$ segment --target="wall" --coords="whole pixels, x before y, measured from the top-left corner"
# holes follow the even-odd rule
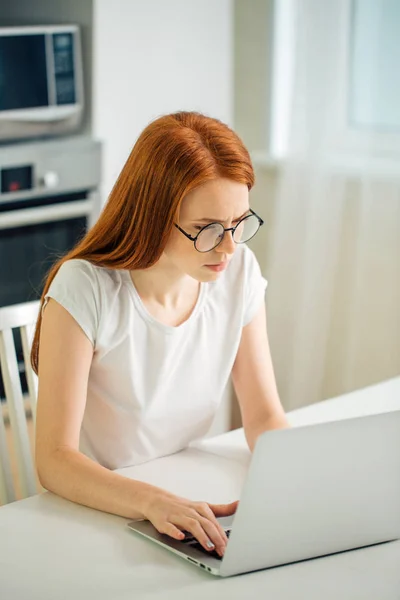
[[[270,131],[270,122],[267,108],[271,93],[269,73],[272,67],[272,54],[271,49],[273,25],[273,0],[235,0],[234,5],[234,114],[235,128],[245,141],[252,152],[263,151],[269,145]]]
[[[199,110],[232,124],[233,116],[232,6],[230,0],[191,0],[148,0],[144,2],[140,0],[95,0],[94,5],[93,38],[94,71],[93,94],[93,134],[104,141],[104,194],[108,193],[139,133],[152,119],[164,113],[179,110]]]

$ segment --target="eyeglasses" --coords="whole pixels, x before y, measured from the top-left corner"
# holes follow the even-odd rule
[[[222,224],[217,222],[209,224],[202,228],[194,238],[175,223],[176,228],[193,242],[197,251],[202,252],[209,252],[218,246],[223,240],[225,233],[231,231],[233,239],[235,243],[245,243],[255,236],[259,229],[265,222],[255,212],[250,209],[251,214],[246,216],[237,223],[235,227],[228,228],[224,228]]]

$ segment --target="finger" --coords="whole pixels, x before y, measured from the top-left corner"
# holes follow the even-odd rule
[[[225,531],[220,527],[219,523],[213,520],[213,521],[205,517],[200,517],[200,523],[206,533],[211,541],[215,544],[216,550],[220,556],[223,556],[225,551],[227,542],[228,540],[226,536]]]
[[[198,541],[202,545],[205,550],[210,551],[215,550],[215,544],[209,537],[198,520],[194,518],[183,518],[181,523],[177,524],[181,528],[191,533]]]
[[[224,550],[228,540],[224,529],[218,521],[209,505],[206,503],[200,503],[196,508],[197,512],[208,520],[216,528],[223,543],[223,548]],[[217,547],[218,545],[217,540],[211,535],[211,539],[216,542]]]
[[[183,540],[185,536],[185,534],[181,531],[174,525],[171,523],[165,523],[163,527],[158,532],[163,533],[177,540]]]
[[[229,504],[209,504],[209,506],[216,517],[230,516],[234,514],[236,512],[239,502],[240,501],[236,501]]]

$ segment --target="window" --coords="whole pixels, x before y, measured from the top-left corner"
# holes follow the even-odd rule
[[[394,165],[400,154],[400,80],[398,76],[398,65],[400,61],[400,2],[396,0],[337,0],[322,7],[313,0],[275,0],[271,5],[272,39],[271,48],[271,67],[268,72],[270,93],[268,108],[269,145],[265,153],[277,160],[282,159],[287,155],[291,132],[291,123],[294,97],[298,92],[297,69],[308,69],[302,62],[316,55],[311,50],[320,39],[322,60],[327,57],[326,76],[332,78],[329,84],[334,80],[335,94],[330,100],[329,112],[331,123],[327,149],[335,162],[366,166],[368,161],[374,161],[375,166]],[[303,101],[313,103],[318,93],[318,86],[323,85],[316,75],[314,81],[308,72],[308,87]],[[302,42],[298,46],[299,24],[306,27],[310,42],[303,32]],[[330,41],[336,40],[329,51],[324,47],[324,29]],[[302,110],[297,104],[296,111]]]

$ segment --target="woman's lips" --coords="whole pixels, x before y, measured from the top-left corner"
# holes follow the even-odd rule
[[[212,265],[204,265],[208,268],[213,271],[218,272],[225,270],[228,264],[227,260],[226,262],[224,262]]]

